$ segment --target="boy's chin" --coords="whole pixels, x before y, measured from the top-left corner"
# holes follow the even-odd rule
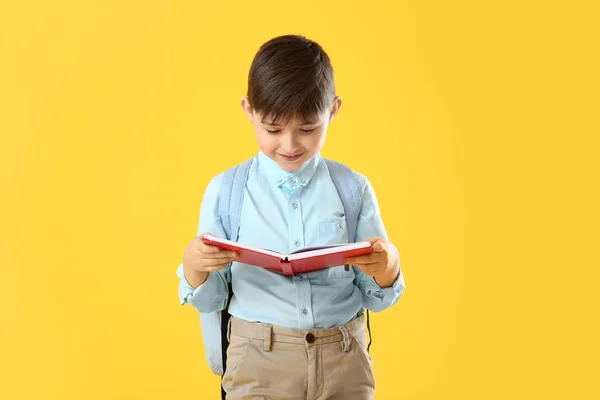
[[[303,164],[302,162],[286,162],[278,161],[277,164],[280,168],[288,172],[293,172],[301,168]]]

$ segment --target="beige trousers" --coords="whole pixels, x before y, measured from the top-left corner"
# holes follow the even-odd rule
[[[362,400],[373,399],[375,386],[372,361],[366,350],[366,335],[363,315],[344,325],[335,328],[306,330],[279,327],[268,324],[249,322],[231,317],[228,328],[229,346],[227,352],[227,368],[222,381],[223,387],[227,394],[227,400],[245,399],[352,400]]]

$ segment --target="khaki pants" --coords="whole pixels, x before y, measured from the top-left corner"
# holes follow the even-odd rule
[[[262,323],[254,323],[231,317],[228,328],[229,346],[227,352],[227,368],[222,381],[223,387],[227,394],[227,399],[249,399],[358,400],[373,399],[375,383],[372,369],[373,363],[366,349],[366,335],[363,315],[344,325],[334,328],[309,330],[285,328]]]

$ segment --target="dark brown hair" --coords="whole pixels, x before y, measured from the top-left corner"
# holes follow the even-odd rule
[[[297,117],[305,121],[313,120],[327,111],[332,107],[335,96],[334,74],[329,57],[319,44],[300,35],[284,35],[272,39],[262,45],[254,58],[249,72],[247,96],[253,111],[261,113],[268,123],[275,121],[280,124],[286,125],[290,118]]]

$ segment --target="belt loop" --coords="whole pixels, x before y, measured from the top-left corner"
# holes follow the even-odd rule
[[[265,325],[263,333],[264,337],[264,351],[270,352],[271,351],[272,333],[272,326],[270,325]]]
[[[232,318],[234,317],[230,317],[227,324],[227,333],[226,338],[227,336],[227,341],[230,342],[231,328]]]
[[[349,351],[351,342],[350,339],[348,332],[345,326],[339,326],[339,330],[341,331],[343,338],[343,340],[339,343],[341,343],[342,351],[346,352]]]

